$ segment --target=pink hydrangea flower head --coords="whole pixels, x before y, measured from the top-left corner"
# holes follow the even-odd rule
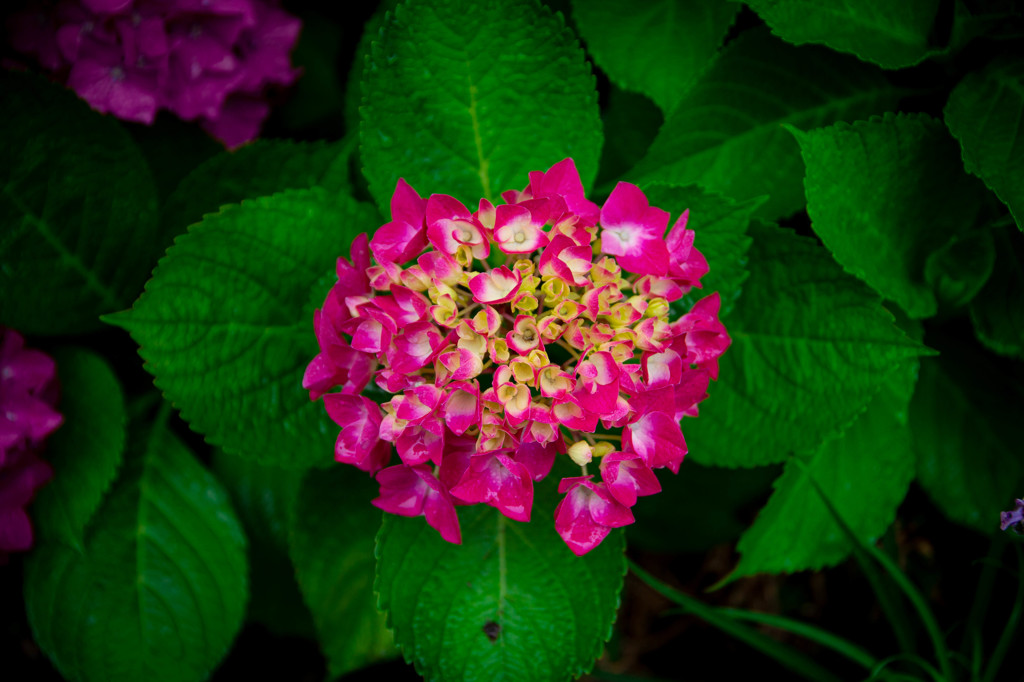
[[[46,437],[61,425],[63,418],[54,408],[57,396],[55,362],[40,351],[25,348],[23,338],[15,331],[0,327],[0,558],[5,558],[9,552],[29,550],[33,541],[32,527],[25,508],[35,495],[35,491],[52,477],[52,471],[49,465],[38,457],[38,451]]]
[[[270,109],[265,99],[267,86],[289,86],[300,73],[290,65],[290,53],[298,40],[301,23],[270,0],[70,0],[49,4],[39,0],[7,21],[12,47],[59,77],[95,110],[128,120],[151,125],[159,110],[169,110],[185,120],[198,120],[203,128],[231,149],[255,138]]]
[[[602,207],[588,200],[572,159],[565,159],[546,171],[532,172],[525,190],[503,192],[504,204],[481,199],[475,212],[448,195],[422,196],[404,180],[398,181],[391,203],[392,218],[369,241],[364,234],[353,243],[351,259],[339,259],[338,279],[313,321],[321,352],[310,363],[303,381],[313,400],[323,396],[331,418],[341,427],[334,456],[376,475],[382,491],[374,504],[391,513],[423,517],[449,541],[459,536],[456,506],[484,503],[515,521],[530,521],[535,485],[547,477],[559,455],[581,468],[581,475],[562,480],[554,528],[577,555],[593,550],[613,529],[632,522],[637,498],[661,491],[655,469],[679,470],[687,451],[680,419],[695,416],[730,340],[720,320],[717,294],[705,298],[676,320],[668,304],[699,284],[707,267],[685,213],[669,231],[670,214],[650,205],[640,188],[621,182]],[[379,405],[359,394],[369,376],[390,398]],[[595,482],[586,467],[597,466],[602,480]]]

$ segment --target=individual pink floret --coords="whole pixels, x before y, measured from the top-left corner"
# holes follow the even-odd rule
[[[650,206],[644,194],[637,186],[624,182],[619,182],[601,209],[601,227],[602,253],[615,256],[622,269],[638,274],[663,276],[668,273],[669,253],[663,237],[670,217],[666,211]]]
[[[467,502],[487,504],[496,508],[503,514],[513,520],[526,522],[530,520],[533,498],[533,484],[530,470],[523,464],[512,460],[504,450],[472,455],[467,470],[457,485],[451,489],[451,494],[455,497]]]
[[[370,242],[370,247],[377,259],[402,264],[416,257],[427,246],[426,223],[425,225],[427,200],[422,198],[405,180],[400,178],[397,184],[391,200],[392,221],[381,226],[374,234]]]
[[[402,516],[412,517],[424,515],[429,525],[438,530],[443,539],[454,544],[461,544],[461,533],[453,500],[448,492],[426,466],[409,467],[403,464],[384,469],[377,473],[376,479],[380,486],[380,495],[370,502],[384,511]]]
[[[577,557],[585,554],[600,544],[612,529],[631,524],[635,520],[631,511],[612,496],[604,484],[591,482],[592,475],[562,479],[558,489],[559,493],[567,493],[555,511],[555,529]]]

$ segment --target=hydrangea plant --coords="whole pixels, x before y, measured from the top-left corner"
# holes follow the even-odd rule
[[[251,0],[63,0],[7,10],[0,104],[0,321],[56,360],[63,424],[45,440],[51,480],[23,505],[44,468],[0,502],[32,520],[33,547],[0,569],[0,603],[25,605],[1,615],[20,664],[76,682],[215,682],[254,668],[259,675],[319,679],[378,663],[432,680],[569,679],[592,670],[678,677],[681,651],[691,678],[744,677],[743,656],[690,621],[694,613],[809,680],[915,677],[992,681],[1011,668],[1016,616],[994,625],[985,601],[1013,590],[1007,564],[1020,526],[1012,501],[1024,487],[1019,424],[1024,337],[1021,136],[1024,14],[1000,0],[825,3],[806,0],[573,0],[385,0],[377,6]],[[865,592],[857,571],[830,572],[813,627],[788,595],[819,594],[818,573],[853,556],[875,585],[894,640],[875,622],[857,633]],[[789,650],[742,620],[788,629],[812,641]],[[627,569],[687,611],[665,615]],[[991,560],[970,565],[976,546],[995,535]],[[975,598],[962,586],[975,570],[983,571]],[[904,576],[888,552],[908,558]]]
[[[530,521],[534,483],[547,477],[556,456],[566,455],[582,468],[581,476],[562,478],[558,491],[566,495],[555,511],[555,528],[577,556],[592,550],[615,528],[632,523],[636,497],[661,491],[653,470],[666,467],[677,474],[687,450],[679,424],[683,416],[695,416],[730,339],[718,316],[720,301],[717,293],[699,301],[689,312],[672,321],[670,305],[698,286],[709,265],[697,248],[684,211],[666,235],[671,214],[650,204],[638,186],[620,181],[602,207],[588,200],[573,159],[565,159],[545,171],[530,172],[526,189],[505,191],[497,207],[484,197],[474,213],[452,196],[435,194],[425,200],[401,178],[391,199],[392,221],[353,242],[351,259],[339,258],[336,282],[313,320],[321,353],[308,365],[303,382],[314,400],[325,394],[326,412],[341,427],[334,458],[376,475],[381,495],[372,502],[389,513],[425,517],[449,543],[462,541],[454,504],[486,503],[514,521]],[[380,406],[360,394],[372,378],[383,391],[398,394]],[[585,467],[600,457],[600,483]],[[388,468],[393,442],[402,463]]]

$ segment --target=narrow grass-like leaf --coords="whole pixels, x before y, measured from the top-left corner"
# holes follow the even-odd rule
[[[806,679],[821,682],[837,682],[841,679],[824,668],[805,655],[751,628],[736,622],[729,614],[720,609],[703,604],[700,600],[690,596],[663,583],[630,560],[629,569],[650,587],[660,594],[683,607],[684,610],[777,661],[790,670]]]
[[[795,48],[770,35],[766,30],[751,30],[732,41],[665,122],[645,158],[624,178],[633,182],[663,182],[681,185],[695,183],[740,201],[766,195],[770,198],[758,212],[759,217],[773,219],[786,216],[804,208],[803,165],[797,144],[781,126],[786,123],[804,130],[843,120],[854,120],[893,109],[902,93],[878,69],[820,47]]]
[[[810,480],[832,517],[851,541],[857,545],[883,568],[887,576],[895,583],[903,594],[913,605],[931,640],[937,660],[942,671],[942,680],[954,680],[949,652],[946,647],[944,637],[935,617],[926,600],[893,560],[885,553],[870,543],[863,542],[845,520],[824,491],[812,476]]]
[[[1010,648],[1015,641],[1015,637],[1021,617],[1024,612],[1024,554],[1019,543],[1015,543],[1013,547],[1017,558],[1017,588],[1013,606],[996,646],[986,664],[981,682],[993,682],[999,672],[1003,661]]]
[[[747,621],[783,630],[804,638],[838,653],[864,667],[870,669],[874,667],[877,663],[876,659],[865,649],[843,638],[815,626],[790,618],[776,614],[765,613],[729,608],[723,608],[718,611],[723,615],[739,621]]]
[[[493,201],[503,190],[524,188],[529,170],[544,170],[565,157],[573,157],[585,186],[589,188],[596,174],[601,146],[601,131],[595,82],[576,37],[565,25],[563,18],[535,0],[499,0],[482,4],[472,0],[407,0],[390,13],[371,49],[362,81],[361,158],[371,193],[384,211],[401,176],[423,195],[442,193],[452,195],[475,210],[481,196]]]
[[[714,59],[741,7],[738,3],[721,2],[717,0],[660,0],[638,4],[629,0],[573,0],[573,17],[590,54],[611,80],[625,89],[641,92],[654,100],[665,114],[672,111],[682,97]]]

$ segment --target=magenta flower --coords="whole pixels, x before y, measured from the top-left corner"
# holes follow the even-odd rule
[[[35,59],[41,67],[58,75],[97,111],[149,125],[163,108],[186,120],[198,120],[204,129],[231,149],[255,138],[269,111],[264,92],[268,86],[288,86],[298,77],[298,71],[291,67],[289,54],[297,41],[302,23],[276,6],[271,0],[69,0],[53,5],[37,1],[7,22],[13,49]]]
[[[400,179],[391,202],[392,218],[370,240],[363,234],[353,242],[351,259],[338,259],[338,279],[313,321],[321,352],[309,363],[303,383],[313,400],[323,396],[332,419],[342,427],[334,456],[376,475],[382,491],[373,504],[393,514],[422,516],[450,542],[459,539],[456,505],[486,503],[515,521],[530,521],[534,484],[548,476],[556,456],[565,455],[582,469],[581,476],[564,479],[559,490],[565,496],[555,514],[555,528],[576,555],[592,550],[615,528],[632,522],[637,498],[661,491],[655,469],[678,472],[687,451],[679,420],[695,416],[731,340],[718,318],[718,294],[702,299],[684,316],[671,320],[669,304],[699,285],[708,268],[682,215],[668,233],[670,214],[649,204],[640,188],[621,182],[602,208],[587,200],[573,161],[567,158],[545,172],[533,172],[525,190],[503,192],[504,205],[482,199],[475,213],[449,195],[422,196]],[[359,394],[371,379],[392,398],[379,406]],[[593,482],[586,466],[598,459],[601,482]]]
[[[24,349],[24,339],[15,331],[0,327],[0,558],[5,558],[9,552],[29,550],[33,541],[32,527],[25,508],[34,496],[36,490],[51,478],[52,471],[49,465],[38,457],[37,453],[44,439],[62,424],[63,418],[54,408],[57,396],[55,364],[52,359],[39,351]]]

